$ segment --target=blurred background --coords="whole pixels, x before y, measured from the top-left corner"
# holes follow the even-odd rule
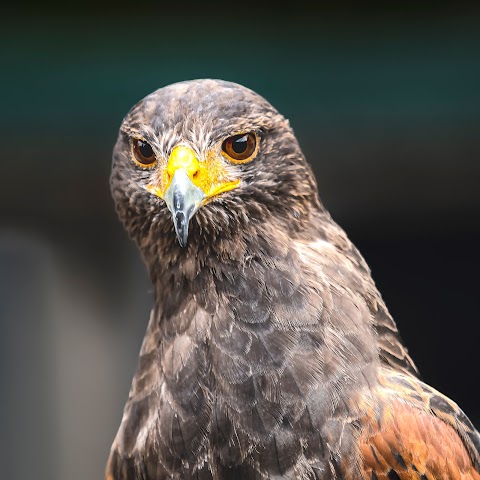
[[[109,191],[111,153],[122,118],[133,104],[155,89],[180,80],[209,77],[239,82],[263,95],[289,119],[316,174],[322,200],[366,258],[378,285],[425,380],[458,402],[478,428],[480,424],[478,349],[479,328],[480,202],[480,7],[463,2],[328,3],[284,9],[225,3],[131,6],[83,4],[78,12],[46,5],[4,10],[0,33],[1,69],[0,216],[0,461],[3,479],[101,480],[110,446],[120,422],[152,302],[151,289],[139,255],[117,221]]]

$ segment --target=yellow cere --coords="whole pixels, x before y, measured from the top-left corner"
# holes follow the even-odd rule
[[[161,175],[160,185],[148,185],[147,190],[163,199],[175,173],[179,169],[183,169],[187,174],[193,184],[201,189],[205,194],[207,198],[211,198],[222,193],[236,188],[240,183],[239,179],[232,181],[229,180],[221,159],[217,158],[213,152],[203,161],[198,160],[194,151],[190,148],[183,145],[179,145],[174,148],[171,153],[168,162]]]

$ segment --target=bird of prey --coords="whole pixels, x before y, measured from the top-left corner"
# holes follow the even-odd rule
[[[171,84],[152,93],[133,107],[123,120],[113,155],[111,189],[119,218],[141,252],[153,285],[154,305],[140,353],[138,366],[106,469],[106,480],[215,479],[323,479],[399,480],[480,479],[480,436],[462,410],[450,399],[421,380],[363,258],[319,200],[316,181],[288,121],[267,100],[244,86],[220,80],[202,79]]]

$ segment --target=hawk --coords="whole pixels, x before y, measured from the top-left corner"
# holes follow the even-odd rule
[[[453,401],[421,380],[363,258],[320,201],[314,175],[287,120],[267,100],[244,86],[212,78],[175,83],[157,90],[136,104],[124,118],[113,154],[111,189],[119,218],[141,252],[153,285],[154,305],[121,424],[106,467],[106,480],[215,479],[336,479],[389,480],[480,479],[480,436],[464,413]]]

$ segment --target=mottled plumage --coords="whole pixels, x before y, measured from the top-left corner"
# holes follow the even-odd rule
[[[480,436],[457,405],[421,381],[362,257],[320,202],[314,176],[288,123],[266,100],[244,87],[224,81],[198,80],[174,84],[154,92],[132,108],[124,119],[114,153],[111,187],[119,217],[140,250],[154,286],[155,301],[120,429],[112,447],[106,475],[107,480],[212,479],[480,479]],[[182,247],[172,219],[176,208],[160,198],[177,180],[165,174],[177,145],[187,146],[191,161],[216,166],[221,182],[240,180],[237,187],[211,197],[190,219],[187,246]],[[226,137],[252,131],[258,141],[258,153],[247,163],[231,163],[220,150]],[[131,138],[148,142],[155,154],[156,164],[144,169],[132,160]],[[187,181],[199,184],[193,172]]]

